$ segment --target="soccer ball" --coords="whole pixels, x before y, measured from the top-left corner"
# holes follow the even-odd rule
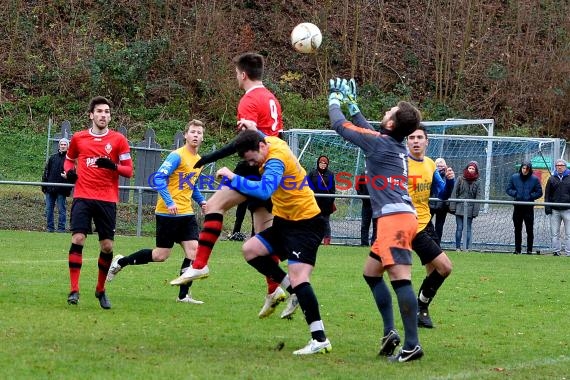
[[[291,34],[291,43],[295,50],[301,53],[312,53],[316,51],[320,46],[322,41],[322,35],[318,27],[311,23],[301,23],[296,26],[293,30]]]

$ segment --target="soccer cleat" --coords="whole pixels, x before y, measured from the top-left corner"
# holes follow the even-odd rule
[[[553,256],[560,256],[560,252],[559,251],[555,251],[554,253],[553,251]]]
[[[70,305],[76,305],[78,304],[80,295],[78,291],[73,291],[71,292],[70,292],[67,299],[67,303]]]
[[[396,330],[391,329],[388,334],[381,339],[381,343],[380,350],[378,356],[389,356],[393,355],[394,351],[401,341],[400,337]]]
[[[187,268],[187,270],[177,278],[170,282],[171,285],[181,285],[186,284],[192,281],[205,278],[209,276],[209,269],[207,265],[200,269],[196,269],[191,266]]]
[[[291,319],[298,308],[299,306],[299,302],[297,297],[296,294],[291,294],[288,299],[287,304],[285,308],[282,312],[280,316],[281,319]]]
[[[328,353],[332,351],[332,346],[328,338],[324,342],[320,342],[314,339],[311,339],[306,346],[300,349],[293,352],[294,355],[307,355],[321,353]]]
[[[194,304],[202,304],[205,302],[192,298],[191,293],[189,293],[182,299],[178,298],[177,297],[176,302]]]
[[[420,308],[418,312],[418,327],[431,328],[435,327],[434,326],[429,314],[429,312],[427,308]]]
[[[95,297],[99,300],[100,306],[104,309],[111,309],[111,305],[110,301],[107,297],[105,291],[101,291],[103,292],[95,292]]]
[[[407,350],[401,349],[399,353],[397,355],[391,356],[387,359],[392,362],[407,362],[415,360],[417,360],[423,357],[424,353],[422,348],[420,345],[416,345],[412,350]]]
[[[111,282],[114,278],[122,269],[118,262],[120,259],[124,257],[125,256],[120,255],[116,255],[113,259],[108,271],[106,279],[106,282]]]
[[[261,310],[258,315],[259,318],[265,318],[269,316],[274,312],[276,307],[282,302],[286,299],[286,295],[282,288],[278,286],[273,293],[266,295],[264,304]]]
[[[230,235],[229,234],[228,240],[233,241],[245,241],[247,238],[245,234],[241,232],[235,232]]]

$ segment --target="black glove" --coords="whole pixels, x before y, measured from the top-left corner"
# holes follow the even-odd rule
[[[95,162],[96,165],[100,168],[105,168],[111,170],[117,170],[117,164],[108,158],[103,157],[99,157]]]
[[[545,206],[544,211],[545,209],[545,214],[547,215],[551,215],[552,213],[552,208],[549,206]]]
[[[67,182],[72,183],[70,184],[75,184],[78,178],[78,176],[75,169],[71,169],[66,172],[66,176]]]
[[[47,193],[47,187],[45,186],[41,186],[41,189],[42,193],[45,193],[43,194]]]
[[[218,150],[204,155],[196,162],[193,168],[199,168],[205,165],[218,160],[229,156],[237,152],[234,142],[235,142],[235,138],[224,146]]]

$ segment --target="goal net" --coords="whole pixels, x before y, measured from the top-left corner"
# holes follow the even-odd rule
[[[459,176],[469,161],[477,160],[483,187],[483,198],[487,200],[511,200],[504,191],[512,174],[518,171],[521,163],[527,161],[532,163],[535,174],[544,186],[552,170],[554,160],[562,156],[564,147],[564,140],[552,138],[531,138],[494,136],[494,123],[492,119],[470,120],[427,121],[423,123],[428,131],[428,146],[427,155],[434,160],[439,157],[443,157]],[[361,204],[352,185],[355,177],[364,171],[365,159],[360,149],[339,136],[332,130],[315,130],[293,129],[285,132],[287,141],[305,169],[309,171],[315,168],[320,155],[329,156],[329,168],[336,173],[343,173],[337,179],[337,193],[343,197],[336,201],[338,210],[331,216],[334,242],[358,244],[360,240],[360,214]],[[512,223],[509,215],[507,220],[495,220],[489,225],[502,226]],[[487,247],[504,242],[504,238],[496,238],[501,241],[480,242]],[[483,214],[490,214],[494,205],[485,204],[482,208]],[[507,214],[513,209],[502,206]],[[379,125],[377,121],[371,125]]]

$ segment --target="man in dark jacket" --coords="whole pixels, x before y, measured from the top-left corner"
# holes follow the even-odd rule
[[[45,212],[47,220],[47,232],[55,232],[54,217],[54,210],[56,204],[58,209],[58,219],[57,232],[65,232],[66,226],[66,199],[71,193],[71,187],[57,186],[42,186],[42,191],[45,195],[46,207]],[[49,157],[44,170],[42,178],[42,182],[57,183],[68,183],[66,179],[62,177],[64,161],[69,144],[69,142],[65,137],[59,140],[58,152]]]
[[[532,202],[541,197],[543,193],[540,182],[537,177],[533,176],[533,170],[530,162],[523,162],[520,167],[518,172],[512,175],[506,190],[506,193],[517,201]],[[527,254],[532,254],[534,235],[533,231],[534,225],[534,205],[519,205],[515,204],[512,217],[514,226],[515,240],[515,250],[514,254],[520,254],[522,251],[522,226],[524,221],[527,237]]]
[[[545,188],[545,202],[560,203],[568,203],[570,207],[570,170],[568,170],[566,161],[562,159],[555,160],[555,171],[548,181]],[[550,215],[550,227],[552,239],[552,247],[554,256],[559,256],[561,251],[560,228],[561,222],[564,222],[565,235],[566,239],[565,244],[565,255],[570,257],[570,208],[555,206],[545,206],[545,211],[546,215]]]
[[[329,165],[329,160],[327,156],[323,155],[318,158],[316,168],[309,173],[308,176],[311,183],[311,187],[315,194],[335,194],[335,182],[334,178],[335,174],[330,170],[328,169]],[[321,197],[317,196],[316,199],[318,205],[321,210],[321,214],[326,218],[326,230],[323,242],[324,245],[329,245],[331,240],[330,215],[335,211],[334,198],[332,197]]]

